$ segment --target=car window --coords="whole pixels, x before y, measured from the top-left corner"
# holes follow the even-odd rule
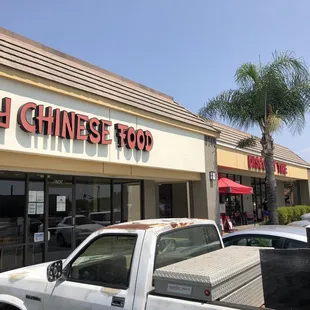
[[[248,246],[263,247],[271,247],[276,248],[278,249],[283,248],[283,238],[282,238],[275,236],[268,236],[260,235],[258,236],[249,236],[247,239]]]
[[[233,236],[235,237],[225,238],[223,240],[225,248],[226,247],[233,245],[243,246],[247,246],[247,238],[243,236]]]
[[[276,236],[262,235],[258,235],[254,234],[256,235],[242,235],[225,238],[224,239],[224,246],[226,247],[234,245],[239,246],[245,246],[264,247],[283,248],[283,245],[284,239]]]
[[[308,248],[308,244],[305,242],[300,241],[286,238],[284,248],[288,249],[289,248]]]
[[[111,235],[100,237],[90,244],[71,264],[69,274],[67,279],[70,281],[80,282],[89,284],[122,289],[127,289],[129,285],[129,280],[133,254],[137,237],[136,235]]]
[[[220,237],[215,227],[210,225],[211,226],[200,226],[183,228],[163,234],[158,237],[155,260],[155,269],[159,268],[194,257],[222,248]]]
[[[93,224],[93,221],[90,219],[86,217],[82,216],[80,217],[76,217],[76,225],[80,225]]]
[[[66,225],[72,225],[72,217],[68,218],[64,221],[65,226]]]
[[[110,213],[105,213],[107,214],[102,213],[99,213],[95,214],[91,214],[90,216],[91,220],[96,221],[110,221]]]

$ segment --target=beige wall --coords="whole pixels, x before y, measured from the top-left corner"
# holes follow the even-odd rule
[[[176,170],[177,171],[184,170],[199,173],[204,172],[204,138],[202,134],[192,132],[132,115],[128,113],[109,108],[59,94],[0,77],[0,98],[9,97],[12,101],[9,128],[0,128],[0,150],[19,152],[30,154],[42,154],[56,157],[86,160],[95,162],[101,162],[130,165],[140,168],[145,167]],[[55,136],[24,132],[20,127],[17,121],[19,108],[28,102],[33,102],[38,105],[77,113],[89,118],[95,117],[99,120],[111,121],[106,138],[112,142],[106,145],[89,143],[83,140],[69,139],[64,139]],[[148,152],[118,146],[117,130],[113,126],[119,123],[136,129],[148,130],[152,133],[154,142],[152,150]]]

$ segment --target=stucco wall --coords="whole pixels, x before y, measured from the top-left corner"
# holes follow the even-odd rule
[[[219,204],[218,183],[217,179],[212,181],[210,179],[208,174],[212,171],[218,172],[217,159],[216,144],[207,140],[206,138],[204,155],[205,157],[205,173],[201,173],[201,181],[192,181],[190,185],[191,199],[191,216],[195,217],[206,218],[214,220],[219,224],[220,213],[219,212]]]
[[[138,117],[105,107],[38,88],[0,77],[0,100],[7,96],[12,102],[11,108],[10,127],[6,129],[0,128],[0,150],[7,150],[32,154],[38,154],[62,157],[122,164],[128,164],[143,167],[148,167],[199,172],[204,172],[204,139],[203,135]],[[90,118],[94,117],[112,122],[108,138],[112,139],[112,145],[102,145],[92,144],[86,141],[65,139],[41,134],[23,132],[17,122],[18,109],[27,102],[34,102],[35,104],[81,114]],[[114,126],[117,122],[137,129],[148,130],[152,133],[154,140],[153,150],[146,152],[118,147],[116,132]],[[29,121],[33,122],[30,115],[28,115]]]

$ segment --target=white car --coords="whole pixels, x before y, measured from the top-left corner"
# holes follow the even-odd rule
[[[109,211],[102,211],[98,212],[93,212],[89,213],[89,218],[94,222],[103,226],[107,226],[111,225],[111,212]],[[114,210],[114,218],[119,219],[120,219],[120,210]],[[114,224],[117,224],[121,222],[118,220],[114,220]]]
[[[77,244],[78,244],[89,236],[89,235],[97,230],[102,228],[103,226],[93,221],[87,217],[83,215],[76,215],[75,220],[75,230],[76,240]],[[71,245],[71,241],[72,231],[73,229],[72,216],[68,216],[63,219],[57,226],[56,233],[56,239],[59,246]]]

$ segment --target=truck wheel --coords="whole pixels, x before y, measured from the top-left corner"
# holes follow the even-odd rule
[[[66,243],[65,240],[64,236],[60,233],[57,235],[57,241],[58,245],[63,247],[63,245],[64,247]]]

